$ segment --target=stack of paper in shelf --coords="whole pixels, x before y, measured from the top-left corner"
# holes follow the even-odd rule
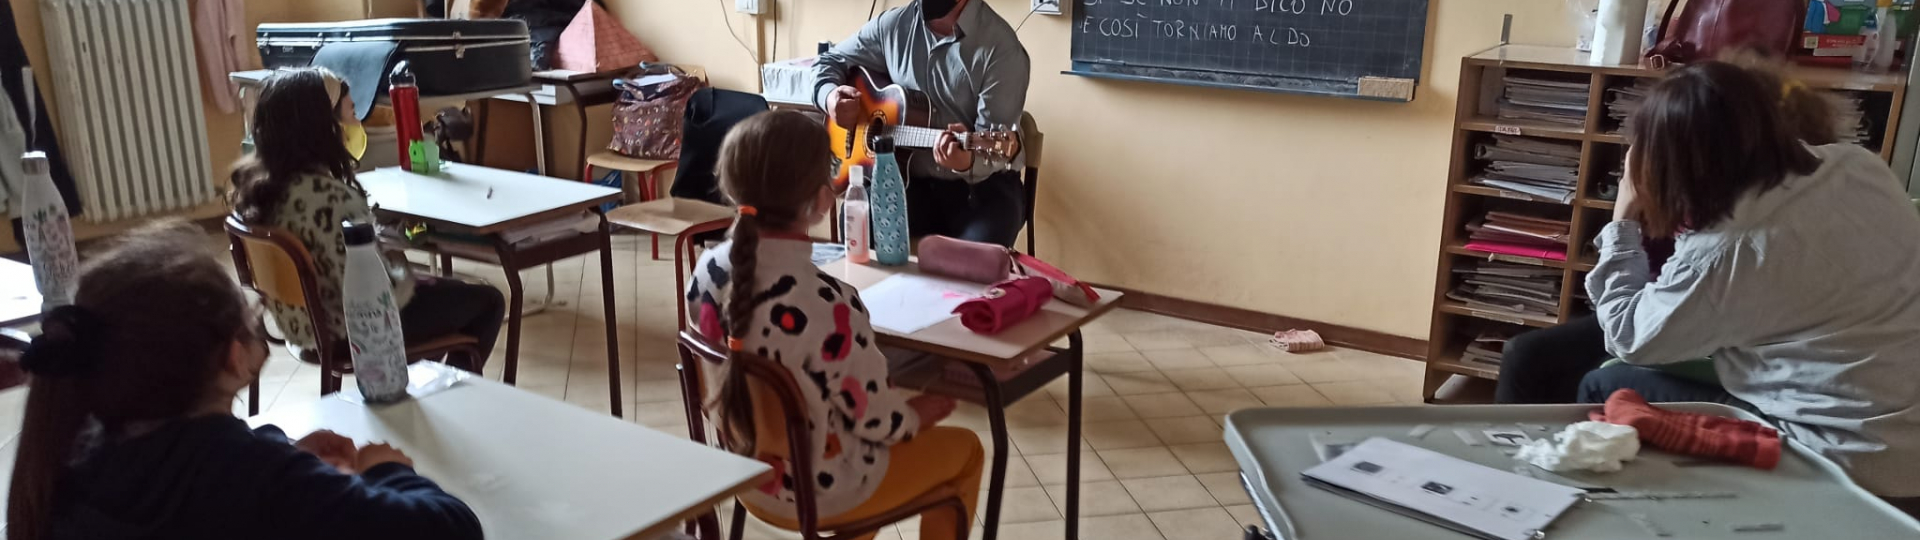
[[[1468,225],[1469,241],[1464,247],[1470,250],[1564,261],[1570,228],[1569,221],[1494,211],[1486,214],[1484,218]]]
[[[1573,127],[1583,127],[1587,115],[1590,83],[1586,76],[1559,78],[1543,73],[1511,72],[1503,76],[1504,92],[1496,106],[1496,114],[1500,119],[1534,121]]]
[[[1839,141],[1864,146],[1871,141],[1871,124],[1866,121],[1862,96],[1855,92],[1836,91],[1827,93],[1834,108],[1834,129]],[[1869,149],[1879,151],[1878,147]]]
[[[1641,78],[1635,80],[1634,84],[1626,86],[1616,86],[1608,89],[1607,104],[1607,114],[1619,128],[1622,133],[1630,129],[1630,121],[1633,115],[1640,107],[1644,100],[1646,95],[1657,82],[1654,78]]]
[[[1463,363],[1474,364],[1484,366],[1497,367],[1501,364],[1505,345],[1511,337],[1510,333],[1500,332],[1482,332],[1466,347],[1461,357]]]
[[[1495,135],[1493,143],[1483,143],[1477,146],[1476,158],[1487,162],[1482,174],[1472,179],[1473,183],[1567,203],[1573,200],[1578,177],[1578,167],[1581,149],[1579,143],[1566,143],[1507,135]]]
[[[1480,261],[1475,263],[1458,267],[1453,271],[1459,278],[1457,286],[1446,294],[1448,298],[1462,303],[1471,309],[1529,315],[1553,317],[1558,315],[1561,286],[1561,273],[1555,269],[1520,264],[1491,261]]]

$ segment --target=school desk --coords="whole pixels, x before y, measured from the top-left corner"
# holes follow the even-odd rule
[[[880,344],[924,353],[965,366],[974,376],[972,381],[957,380],[948,372],[949,363],[937,361],[917,364],[925,369],[893,373],[894,384],[981,404],[988,413],[992,437],[992,457],[986,503],[982,508],[983,526],[982,539],[993,540],[996,536],[1008,456],[1008,433],[1003,409],[1064,375],[1068,378],[1065,528],[1065,539],[1078,539],[1078,519],[1083,363],[1084,350],[1080,328],[1115,308],[1123,293],[1100,289],[1100,300],[1088,309],[1057,301],[1048,302],[1041,312],[995,335],[979,335],[964,327],[956,316],[909,334],[899,334],[876,327]],[[896,267],[850,264],[843,259],[819,266],[825,273],[864,290],[898,273],[918,273],[915,265]],[[1065,338],[1066,348],[1052,345]],[[883,309],[869,304],[869,309]]]
[[[1517,430],[1535,439],[1550,437],[1572,423],[1583,421],[1597,405],[1466,405],[1450,406],[1310,408],[1262,408],[1237,411],[1228,414],[1224,438],[1241,468],[1242,480],[1266,526],[1276,539],[1466,538],[1434,525],[1307,485],[1299,474],[1320,462],[1313,440],[1334,444],[1384,437],[1504,471],[1519,470],[1541,479],[1574,487],[1603,487],[1638,496],[1709,495],[1732,498],[1644,498],[1582,502],[1556,520],[1544,534],[1547,540],[1568,540],[1670,537],[1692,539],[1761,540],[1772,538],[1920,538],[1920,524],[1854,485],[1833,462],[1791,443],[1772,472],[1667,453],[1643,444],[1638,458],[1616,473],[1548,473],[1507,456],[1515,447],[1495,445],[1483,434],[1486,429]],[[1759,421],[1753,414],[1716,403],[1659,404],[1662,408]],[[1779,526],[1776,532],[1739,532],[1736,528],[1765,528]],[[1462,430],[1478,444],[1469,445],[1456,430]]]
[[[363,444],[373,441],[386,442],[409,455],[417,471],[472,506],[488,538],[593,540],[652,539],[721,502],[758,485],[771,470],[766,464],[481,378],[469,377],[446,389],[388,406],[369,406],[351,401],[351,391],[293,404],[280,404],[267,414],[248,420],[253,425],[274,424],[296,439],[318,429],[332,430]],[[451,373],[455,370],[433,362],[415,365],[413,381],[422,381],[422,372]]]
[[[443,272],[450,272],[453,257],[499,265],[504,271],[510,292],[502,381],[512,385],[516,380],[524,302],[520,270],[599,251],[600,256],[611,412],[616,416],[622,415],[620,386],[617,327],[610,228],[599,208],[602,204],[619,201],[620,190],[583,183],[465,164],[448,163],[439,175],[421,175],[394,168],[382,168],[357,176],[377,214],[383,217],[425,222],[437,232],[414,246],[441,254]],[[506,240],[501,234],[590,211],[598,221],[596,231],[525,246]]]

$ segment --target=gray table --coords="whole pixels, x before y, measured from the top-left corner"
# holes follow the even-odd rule
[[[1244,482],[1274,537],[1288,540],[1462,538],[1467,536],[1306,485],[1299,473],[1319,462],[1311,439],[1357,441],[1376,436],[1401,441],[1502,470],[1526,465],[1505,455],[1513,447],[1467,445],[1453,431],[1459,427],[1478,433],[1489,428],[1521,429],[1534,438],[1545,437],[1585,418],[1593,405],[1498,406],[1460,406],[1327,408],[1267,408],[1236,411],[1227,416],[1226,441],[1240,466]],[[1632,500],[1590,501],[1578,505],[1549,529],[1547,539],[1605,539],[1657,537],[1627,516],[1640,513],[1674,538],[1756,540],[1787,538],[1920,538],[1920,523],[1854,485],[1834,463],[1792,442],[1774,471],[1722,464],[1700,465],[1698,460],[1647,448],[1622,471],[1609,474],[1572,473],[1540,474],[1541,479],[1583,487],[1610,487],[1623,492],[1734,492],[1732,499]],[[1756,420],[1750,413],[1717,404],[1661,404],[1669,409]],[[1780,523],[1786,528],[1777,532],[1733,532],[1731,524]],[[1413,438],[1409,432],[1423,423],[1436,427],[1423,437]],[[1282,507],[1298,534],[1290,538]],[[1521,425],[1546,425],[1549,431],[1538,431]]]

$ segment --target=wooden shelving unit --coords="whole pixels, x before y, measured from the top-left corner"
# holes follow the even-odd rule
[[[1620,166],[1626,142],[1606,110],[1607,89],[1632,85],[1637,79],[1661,77],[1662,71],[1634,65],[1605,65],[1590,63],[1587,54],[1568,48],[1506,44],[1463,59],[1445,210],[1439,244],[1431,329],[1423,394],[1430,403],[1436,390],[1453,375],[1497,379],[1499,368],[1460,360],[1464,349],[1480,332],[1494,330],[1517,332],[1551,326],[1590,312],[1582,292],[1585,277],[1598,258],[1590,248],[1593,237],[1610,220],[1614,202],[1596,196],[1605,177]],[[1514,135],[1581,144],[1581,155],[1575,199],[1569,203],[1470,183],[1485,164],[1475,157],[1475,147],[1495,134]],[[1458,283],[1452,271],[1457,263],[1474,260],[1492,260],[1561,269],[1560,313],[1552,317],[1474,309],[1445,296]],[[1504,88],[1502,77],[1513,70],[1589,76],[1591,91],[1585,125],[1579,128],[1498,119],[1494,107]],[[1568,245],[1565,261],[1484,253],[1466,249],[1466,224],[1491,208],[1569,219],[1575,240]],[[1903,74],[1869,74],[1835,69],[1795,68],[1791,74],[1812,88],[1855,93],[1863,99],[1867,121],[1873,124],[1874,136],[1863,144],[1890,158],[1906,83]]]

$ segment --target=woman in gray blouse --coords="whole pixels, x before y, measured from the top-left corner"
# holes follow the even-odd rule
[[[1888,167],[1872,152],[1850,144],[1808,146],[1797,139],[1776,105],[1794,92],[1811,91],[1791,82],[1784,86],[1730,64],[1706,61],[1676,71],[1652,90],[1631,122],[1626,172],[1614,218],[1598,235],[1599,262],[1586,281],[1610,352],[1628,364],[1594,371],[1582,383],[1582,401],[1602,401],[1617,388],[1635,388],[1651,401],[1713,401],[1743,406],[1771,418],[1788,436],[1838,462],[1859,485],[1911,512],[1920,505],[1920,311],[1920,217]],[[1687,381],[1639,366],[1710,356],[1724,389]],[[1653,280],[1643,242],[1646,235],[1675,238],[1675,252]]]

